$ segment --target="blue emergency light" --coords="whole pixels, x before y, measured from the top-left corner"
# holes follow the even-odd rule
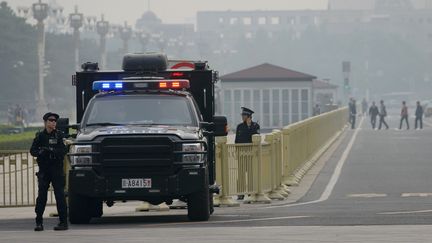
[[[140,90],[145,89],[149,90],[150,89],[155,90],[172,89],[176,90],[181,89],[186,89],[190,88],[189,80],[179,79],[173,80],[102,80],[94,81],[92,87],[93,91],[105,91],[105,92],[109,91],[130,90]]]
[[[100,80],[102,81],[97,81],[93,82],[92,89],[95,91],[100,91],[115,90],[119,90],[123,89],[123,80],[112,80],[108,81]]]

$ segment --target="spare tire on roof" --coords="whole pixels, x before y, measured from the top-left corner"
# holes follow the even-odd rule
[[[137,53],[135,54],[126,54],[123,59],[122,69],[125,71],[163,71],[167,69],[168,64],[168,60],[166,54],[156,53]]]

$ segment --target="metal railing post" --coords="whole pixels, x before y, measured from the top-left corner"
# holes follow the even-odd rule
[[[220,175],[221,181],[220,180],[221,185],[221,193],[218,199],[219,201],[219,205],[228,207],[239,206],[239,203],[235,202],[230,195],[229,190],[230,181],[229,174],[228,152],[227,145],[227,138],[226,136],[224,137],[220,137],[216,138],[216,143],[217,141],[218,146],[220,146],[220,160],[215,163],[220,163],[221,177]]]
[[[253,161],[254,175],[256,175],[256,179],[254,183],[257,187],[256,193],[253,194],[248,197],[245,201],[245,203],[271,203],[271,199],[266,196],[263,191],[263,176],[267,176],[262,174],[262,168],[263,164],[262,155],[261,136],[259,135],[253,135],[252,137],[254,158]]]

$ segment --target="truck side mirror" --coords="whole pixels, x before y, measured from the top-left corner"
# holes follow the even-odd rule
[[[67,138],[68,136],[69,138],[69,118],[59,118],[57,121],[57,128],[58,130],[63,132]]]
[[[228,135],[228,131],[227,118],[224,116],[214,116],[213,123],[214,121],[214,132],[213,130],[214,136],[226,136]]]
[[[69,128],[75,129],[73,130],[78,130],[80,126],[80,124],[74,124],[69,126],[71,127]]]

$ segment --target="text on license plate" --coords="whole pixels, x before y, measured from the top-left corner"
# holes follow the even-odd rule
[[[133,178],[131,179],[122,179],[122,188],[151,188],[152,186],[152,180],[149,178]]]

